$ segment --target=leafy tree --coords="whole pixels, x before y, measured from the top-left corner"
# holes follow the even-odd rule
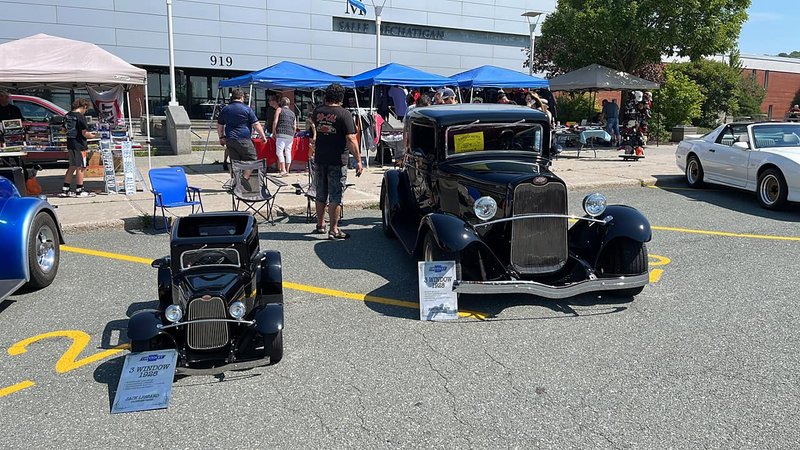
[[[782,57],[795,58],[800,58],[800,51],[793,51],[790,53],[780,53],[776,56]]]
[[[766,95],[766,89],[761,85],[757,81],[754,76],[749,76],[740,78],[736,93],[738,105],[737,115],[746,116],[751,116],[763,113],[762,104]]]
[[[736,115],[739,111],[739,87],[742,82],[741,70],[723,62],[700,59],[692,62],[674,65],[675,69],[696,83],[704,97],[701,109],[701,114],[696,123],[697,125],[711,129],[717,125],[721,115]]]
[[[722,53],[732,48],[747,17],[746,10],[751,5],[749,0],[559,0],[555,12],[547,16],[542,27],[542,35],[534,56],[534,71],[548,71],[555,74],[571,71],[593,63],[597,63],[631,73],[635,73],[649,64],[659,64],[663,56],[682,56],[695,60],[707,55]]]
[[[654,103],[658,104],[658,110],[663,116],[664,127],[668,130],[679,124],[688,124],[694,119],[700,117],[702,112],[701,107],[705,98],[697,83],[681,72],[681,68],[677,65],[671,65],[666,68],[665,72],[666,80],[663,86],[654,94]]]
[[[584,119],[589,119],[594,115],[595,109],[593,104],[591,95],[587,94],[567,93],[557,95],[556,102],[559,120],[563,123],[568,122],[579,122]]]

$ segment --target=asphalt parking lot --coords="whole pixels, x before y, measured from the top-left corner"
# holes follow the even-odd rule
[[[588,295],[557,302],[523,296],[462,297],[459,308],[475,313],[452,323],[419,322],[415,265],[396,242],[383,238],[378,210],[346,211],[345,225],[353,238],[333,243],[308,234],[314,228],[298,216],[274,226],[261,226],[262,247],[282,251],[287,302],[284,359],[278,365],[218,376],[187,377],[174,383],[172,401],[168,410],[112,415],[108,412],[123,363],[126,319],[134,310],[153,306],[156,295],[155,271],[148,262],[168,252],[168,236],[146,232],[101,231],[68,235],[57,280],[46,290],[14,295],[0,306],[0,415],[2,448],[150,447],[371,448],[620,448],[635,447],[794,448],[800,440],[800,369],[797,289],[800,207],[783,212],[761,210],[753,195],[725,189],[692,190],[666,179],[655,187],[606,190],[610,202],[628,204],[645,212],[655,229],[650,245],[651,284],[633,300]],[[584,192],[570,192],[571,212],[578,212]],[[112,254],[87,254],[86,249]]]

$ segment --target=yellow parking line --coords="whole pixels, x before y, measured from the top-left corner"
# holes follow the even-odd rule
[[[787,236],[765,235],[752,234],[715,231],[683,228],[674,227],[650,226],[652,230],[679,232],[682,233],[707,235],[714,236],[735,237],[739,238],[760,239],[767,240],[790,241],[800,241],[800,237]]]
[[[283,286],[288,289],[301,291],[366,302],[376,303],[402,307],[413,309],[419,309],[419,304],[412,302],[404,301],[381,297],[342,291],[295,283],[283,281]],[[68,246],[60,246],[63,251],[76,253],[150,265],[153,259],[136,257],[122,254],[105,252]],[[486,315],[482,313],[470,311],[461,311],[458,315],[466,317],[472,317],[482,320],[486,320]]]
[[[652,284],[657,283],[661,278],[664,272],[664,270],[660,269],[654,269],[650,271],[649,279],[649,283]]]
[[[19,383],[0,389],[0,398],[22,390],[31,387],[36,384],[30,380],[26,380]]]

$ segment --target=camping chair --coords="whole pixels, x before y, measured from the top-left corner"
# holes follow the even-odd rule
[[[308,162],[308,182],[303,184],[295,183],[291,186],[295,187],[295,193],[298,195],[304,195],[307,200],[306,217],[307,223],[310,223],[316,219],[316,183],[314,174],[315,164],[312,157]],[[344,218],[344,201],[342,201],[341,208],[341,214],[340,219]],[[343,189],[343,195],[349,187],[355,185],[351,183],[347,183]]]
[[[231,168],[232,179],[227,187],[231,195],[233,211],[238,211],[241,204],[245,205],[245,211],[250,211],[254,216],[258,215],[274,226],[273,209],[275,200],[281,188],[288,184],[267,174],[267,164],[266,159],[254,161],[232,161]],[[270,182],[276,187],[275,192],[271,192],[269,186]],[[262,211],[263,207],[267,207],[266,216]],[[249,178],[245,176],[245,172],[250,172]]]
[[[191,206],[194,214],[196,206],[199,206],[200,212],[204,211],[200,194],[201,188],[189,186],[184,169],[181,167],[167,167],[163,168],[157,168],[149,170],[149,176],[151,187],[150,191],[154,194],[153,227],[156,230],[156,209],[160,206],[165,227],[169,231],[170,226],[166,218],[165,210],[169,208]]]

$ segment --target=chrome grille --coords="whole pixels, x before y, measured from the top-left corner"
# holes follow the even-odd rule
[[[540,274],[549,273],[559,270],[566,264],[568,255],[567,231],[568,227],[567,218],[537,218],[512,221],[511,265],[522,274]],[[530,183],[521,184],[514,190],[513,212],[514,216],[539,213],[546,214],[567,214],[567,197],[565,184],[557,182],[549,182],[545,185],[537,186]]]
[[[199,323],[190,323],[187,327],[187,339],[188,345],[191,349],[200,350],[207,350],[219,348],[225,346],[229,341],[229,337],[228,326],[226,322],[203,322]],[[213,297],[206,300],[200,298],[194,299],[188,303],[187,321],[205,319],[226,319],[227,315],[224,301],[219,297]]]

